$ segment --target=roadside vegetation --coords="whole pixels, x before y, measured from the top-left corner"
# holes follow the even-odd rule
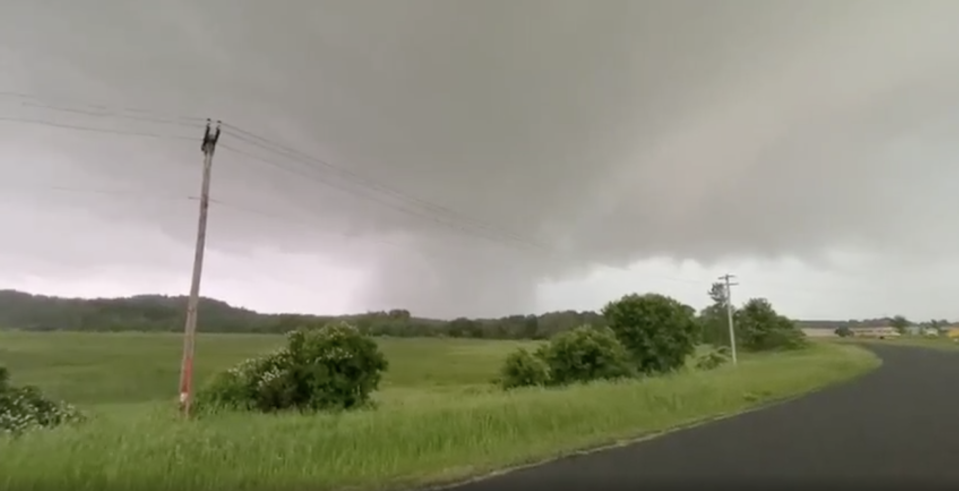
[[[32,413],[33,422],[0,435],[0,487],[7,489],[44,489],[58,486],[81,491],[124,489],[144,485],[157,490],[348,489],[392,489],[462,479],[505,467],[547,459],[741,411],[855,377],[879,366],[877,358],[853,345],[808,342],[794,323],[777,313],[764,299],[753,299],[734,309],[739,364],[731,364],[727,327],[718,320],[726,315],[726,297],[713,289],[713,305],[701,312],[660,294],[628,295],[607,304],[597,316],[603,322],[576,326],[540,340],[512,341],[466,339],[373,337],[354,324],[342,321],[305,323],[282,336],[213,334],[200,337],[196,371],[202,381],[194,419],[185,421],[175,412],[179,338],[169,334],[115,334],[0,332],[0,359],[13,373],[0,384],[0,418]],[[11,403],[13,382],[38,386],[27,391],[52,412],[38,417],[35,405]]]

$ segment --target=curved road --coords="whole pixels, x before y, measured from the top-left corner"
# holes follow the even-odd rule
[[[624,489],[642,489],[649,486],[700,484],[712,486],[729,483],[743,486],[855,484],[943,484],[959,489],[959,353],[907,347],[874,346],[873,350],[885,361],[882,367],[854,382],[830,388],[787,403],[615,449],[573,457],[451,488],[460,491],[481,491],[561,488],[611,486]]]

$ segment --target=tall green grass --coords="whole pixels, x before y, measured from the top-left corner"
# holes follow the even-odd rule
[[[164,333],[78,333],[74,332],[42,333],[15,331],[0,331],[0,362],[10,369],[17,383],[38,385],[51,395],[78,404],[93,404],[168,401],[177,396],[182,345],[181,335]],[[460,388],[464,385],[486,384],[499,368],[506,355],[518,346],[535,346],[537,342],[430,338],[378,338],[377,343],[392,364],[381,385],[383,389],[402,388],[433,389]],[[229,367],[247,358],[268,352],[284,343],[284,337],[275,335],[219,334],[200,334],[198,338],[195,371],[198,383],[208,379],[216,372]]]
[[[142,387],[136,402],[115,403],[118,394],[107,391],[103,404],[87,405],[94,418],[83,426],[34,433],[18,440],[0,440],[0,489],[51,489],[56,486],[79,491],[126,489],[142,485],[156,490],[242,490],[267,488],[280,490],[371,489],[395,488],[456,479],[660,431],[683,424],[740,411],[764,402],[799,394],[862,374],[880,364],[873,355],[853,345],[817,344],[807,351],[745,357],[737,368],[729,366],[707,372],[690,371],[660,378],[618,383],[600,383],[555,390],[531,389],[502,393],[486,385],[513,344],[444,340],[387,340],[382,343],[396,373],[379,395],[379,409],[336,415],[266,415],[232,414],[189,422],[177,420],[170,403]],[[128,339],[124,343],[133,351],[153,352]],[[122,365],[102,377],[124,378]],[[75,393],[93,398],[95,388],[75,389]],[[220,352],[224,362],[238,350],[225,348]],[[155,394],[173,394],[165,381]],[[82,380],[83,385],[96,386],[96,380]],[[108,352],[100,365],[111,365]],[[414,379],[418,370],[426,379]],[[58,385],[63,394],[72,391]]]

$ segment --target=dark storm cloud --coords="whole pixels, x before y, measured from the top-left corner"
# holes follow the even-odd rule
[[[731,256],[819,258],[831,246],[854,246],[896,255],[939,254],[958,242],[956,228],[943,227],[944,210],[959,203],[945,183],[959,176],[949,138],[959,104],[958,3],[947,1],[641,1],[637,0],[329,1],[84,2],[7,0],[0,9],[0,43],[12,90],[119,106],[147,107],[170,115],[211,115],[469,217],[483,225],[373,189],[362,197],[317,183],[319,176],[339,188],[361,189],[340,176],[304,166],[286,174],[230,149],[262,156],[288,167],[298,165],[229,132],[217,154],[213,195],[224,202],[295,219],[297,226],[281,225],[277,219],[215,208],[210,227],[215,247],[238,251],[261,246],[334,255],[372,270],[364,304],[448,315],[527,310],[538,281],[584,272],[591,263],[618,266],[657,254],[709,263]],[[84,169],[88,185],[110,179],[138,189],[195,194],[199,157],[197,142],[69,135],[54,147]],[[187,244],[195,228],[184,214],[148,212],[146,206],[105,201],[88,209],[112,220],[151,218],[149,225]],[[103,119],[18,107],[18,114],[180,136],[199,134],[196,127]],[[313,237],[309,230],[388,241],[400,246]]]

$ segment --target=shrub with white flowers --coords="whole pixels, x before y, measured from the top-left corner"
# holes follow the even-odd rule
[[[29,386],[15,387],[10,384],[8,370],[4,367],[0,367],[0,435],[18,435],[31,430],[52,427],[68,423],[82,421],[82,415],[72,406],[65,403],[53,401],[47,398],[35,387]]]
[[[360,333],[356,327],[344,322],[340,322],[315,329],[302,329],[288,333],[286,346],[266,355],[249,359],[226,371],[218,374],[197,395],[198,406],[202,409],[223,408],[267,412],[294,409],[303,411],[342,410],[361,407],[369,403],[372,392],[377,389],[383,372],[388,368],[388,362],[373,339]]]

